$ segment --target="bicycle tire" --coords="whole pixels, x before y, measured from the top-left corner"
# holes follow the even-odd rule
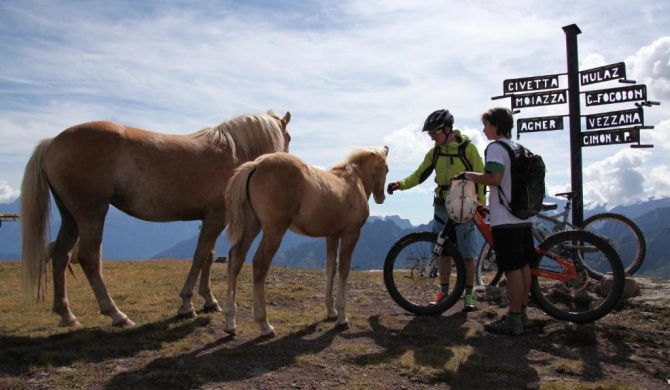
[[[478,285],[485,285],[496,286],[503,275],[503,272],[498,270],[494,251],[489,243],[485,242],[481,249],[477,260],[475,272],[475,280]]]
[[[566,282],[561,282],[553,278],[536,275],[531,276],[531,295],[535,303],[547,314],[559,320],[582,324],[592,322],[606,315],[618,304],[623,292],[625,280],[625,273],[618,254],[606,239],[589,232],[578,230],[567,230],[548,236],[538,247],[543,254],[539,254],[531,268],[560,272],[555,259],[551,258],[557,255],[571,261],[577,269],[578,273],[576,277]],[[606,296],[602,296],[603,289],[601,283],[591,277],[586,267],[582,265],[582,260],[587,261],[593,255],[607,259],[612,280],[611,287]]]
[[[432,252],[437,239],[437,234],[428,231],[411,233],[399,239],[390,249],[385,259],[384,266],[384,283],[392,299],[402,308],[417,315],[437,315],[446,311],[458,302],[464,291],[466,275],[465,265],[461,255],[454,244],[450,242],[445,242],[443,254],[452,257],[451,291],[446,298],[435,304],[430,303],[433,297],[440,289],[439,281],[436,274],[426,277],[420,277],[419,272],[424,269],[427,263],[432,260]]]
[[[624,270],[628,275],[632,275],[640,269],[646,255],[646,241],[639,227],[631,220],[623,215],[612,213],[600,213],[591,216],[582,222],[581,230],[582,229],[607,238],[618,253],[623,263]],[[591,264],[587,264],[594,278],[602,277],[602,273],[595,267],[591,270]]]

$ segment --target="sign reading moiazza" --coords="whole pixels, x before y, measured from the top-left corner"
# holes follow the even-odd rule
[[[562,90],[516,95],[511,96],[512,109],[560,104],[563,104],[567,102],[567,89],[562,89]]]

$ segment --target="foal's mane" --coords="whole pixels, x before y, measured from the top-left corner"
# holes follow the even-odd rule
[[[269,150],[280,151],[285,149],[285,140],[281,124],[281,117],[272,110],[268,110],[266,114],[247,114],[237,116],[222,123],[215,127],[206,128],[194,133],[194,138],[204,138],[209,142],[224,147],[230,148],[233,159],[236,164],[242,157],[257,156],[265,153]]]
[[[350,173],[360,168],[360,165],[367,156],[371,153],[377,154],[380,158],[385,159],[382,148],[372,147],[365,148],[358,148],[352,151],[344,160],[337,164],[332,167],[331,170],[344,170]]]

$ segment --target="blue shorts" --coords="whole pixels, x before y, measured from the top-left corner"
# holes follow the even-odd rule
[[[477,257],[477,245],[476,236],[477,232],[473,221],[471,220],[464,223],[454,225],[458,250],[464,259],[473,259]],[[433,225],[433,232],[437,234],[441,232],[445,225],[444,221],[448,221],[448,216],[444,207],[435,207]]]

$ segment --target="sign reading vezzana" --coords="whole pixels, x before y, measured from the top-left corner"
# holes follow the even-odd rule
[[[503,84],[504,94],[510,94],[520,92],[525,92],[552,89],[559,89],[559,82],[558,75],[546,75],[544,76],[539,76],[523,78],[510,79],[504,80]]]
[[[643,110],[639,108],[636,109],[608,112],[590,115],[586,115],[586,130],[597,129],[615,127],[637,125],[644,125]]]
[[[561,90],[535,93],[528,94],[514,95],[511,97],[512,109],[559,104],[563,104],[567,102],[567,92],[566,88]]]

